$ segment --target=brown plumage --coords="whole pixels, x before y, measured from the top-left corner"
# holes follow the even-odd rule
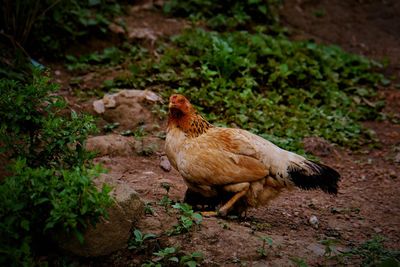
[[[232,209],[239,213],[249,207],[255,207],[266,204],[270,200],[278,195],[283,189],[297,186],[304,189],[312,189],[319,188],[326,192],[336,194],[340,175],[330,167],[310,161],[299,155],[282,149],[264,139],[245,130],[230,128],[216,127],[212,125],[199,115],[187,99],[181,95],[171,95],[169,105],[169,115],[166,142],[166,153],[173,167],[180,172],[189,189],[196,197],[187,197],[193,201],[202,197],[211,199],[215,202],[224,202],[218,213],[225,215]]]

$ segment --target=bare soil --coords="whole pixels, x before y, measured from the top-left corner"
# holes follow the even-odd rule
[[[179,174],[174,170],[167,172],[160,169],[160,156],[164,154],[161,140],[157,153],[149,157],[135,156],[105,156],[95,159],[110,169],[110,174],[131,184],[145,201],[152,207],[154,214],[147,214],[136,227],[145,233],[153,233],[162,235],[155,241],[150,241],[145,249],[137,251],[123,250],[104,258],[83,260],[82,264],[92,266],[138,266],[146,259],[151,258],[151,253],[161,247],[176,246],[187,252],[200,251],[205,255],[203,264],[209,266],[234,266],[238,265],[263,266],[295,266],[291,258],[302,258],[311,266],[330,265],[334,263],[323,256],[325,247],[319,241],[333,237],[339,241],[335,248],[339,251],[345,251],[377,235],[386,236],[386,246],[400,250],[400,165],[399,161],[400,145],[400,125],[387,121],[365,122],[366,127],[375,131],[379,146],[373,147],[366,146],[357,151],[352,151],[336,146],[329,146],[328,153],[317,153],[323,163],[336,168],[342,175],[339,192],[336,198],[319,191],[306,191],[296,190],[285,192],[268,206],[250,210],[245,219],[205,218],[201,226],[188,233],[170,237],[163,234],[177,222],[175,213],[157,204],[167,193],[161,185],[167,183],[172,185],[167,197],[175,201],[182,201],[186,188]],[[290,30],[293,39],[314,39],[319,42],[338,45],[349,51],[377,59],[390,58],[388,74],[400,77],[400,1],[360,0],[356,1],[326,0],[316,1],[286,0],[281,11],[282,21]],[[137,15],[137,19],[131,19],[155,30],[160,36],[176,33],[177,28],[171,29],[163,25],[163,16],[150,10],[143,10],[148,16]],[[400,114],[400,91],[393,85],[388,88],[382,88],[380,92],[387,102],[386,113]],[[262,258],[256,250],[263,245],[259,237],[268,236],[274,241],[271,248],[267,246],[267,256]],[[67,89],[67,83],[63,83],[65,95],[75,104],[75,99]],[[314,215],[318,218],[318,227],[311,225],[308,220]],[[360,262],[354,261],[347,264],[356,266]],[[321,148],[327,144],[318,144]]]

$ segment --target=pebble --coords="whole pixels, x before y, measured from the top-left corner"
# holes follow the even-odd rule
[[[164,171],[169,172],[171,171],[171,165],[167,157],[165,156],[161,156],[160,159],[160,166]]]
[[[400,163],[400,153],[397,153],[394,159],[395,163]]]
[[[314,228],[318,228],[319,222],[318,218],[314,215],[313,215],[309,218],[309,222]]]
[[[397,178],[397,175],[395,171],[393,170],[391,170],[389,174],[390,177],[394,179]]]
[[[382,229],[377,227],[373,229],[375,230],[374,231],[377,233],[381,233],[382,231]]]

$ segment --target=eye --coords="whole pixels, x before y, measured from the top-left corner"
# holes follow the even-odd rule
[[[177,101],[181,104],[183,104],[185,102],[184,99],[182,99],[182,98]]]

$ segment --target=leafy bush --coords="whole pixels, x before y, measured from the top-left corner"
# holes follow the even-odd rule
[[[110,189],[105,186],[99,192],[93,184],[91,180],[102,172],[101,167],[89,165],[91,156],[84,148],[84,143],[87,135],[95,129],[91,118],[87,116],[81,116],[74,112],[69,115],[61,113],[66,104],[62,99],[50,94],[58,88],[46,77],[36,73],[31,83],[26,84],[12,80],[0,79],[0,150],[11,162],[11,174],[0,182],[0,237],[2,241],[0,245],[0,265],[5,266],[31,265],[37,248],[55,232],[71,233],[76,235],[78,239],[82,241],[82,231],[90,224],[94,224],[100,217],[106,215],[105,209],[111,202],[109,195]]]
[[[356,148],[362,141],[371,137],[368,132],[364,131],[358,121],[377,118],[384,103],[379,100],[375,91],[378,85],[387,82],[381,74],[374,72],[381,65],[365,58],[344,52],[339,47],[318,45],[312,42],[291,41],[285,38],[272,37],[263,33],[233,32],[221,33],[205,31],[201,29],[192,29],[172,39],[172,44],[159,47],[158,52],[161,56],[160,60],[150,65],[145,57],[142,64],[137,64],[139,71],[134,72],[131,79],[116,85],[123,87],[127,83],[131,86],[141,88],[162,84],[165,88],[160,92],[166,97],[173,91],[185,94],[206,116],[212,122],[249,129],[286,148],[301,152],[301,138],[308,136],[321,136],[335,143]]]

